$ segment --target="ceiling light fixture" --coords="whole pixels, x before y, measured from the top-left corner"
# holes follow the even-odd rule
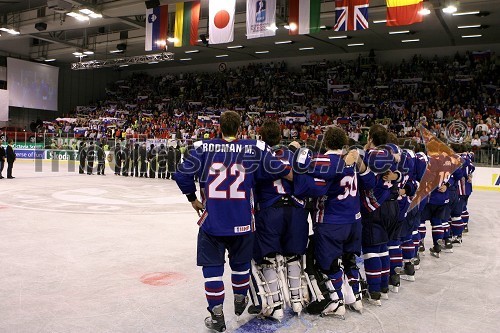
[[[313,50],[314,50],[314,47],[303,47],[298,49],[300,50],[298,51]]]
[[[198,53],[201,51],[197,50],[189,50],[184,52],[187,54],[194,53]]]
[[[178,60],[182,61],[190,61],[193,59],[191,58],[183,58]]]
[[[479,24],[475,25],[468,25],[458,26],[458,29],[462,29],[475,28],[481,28],[481,25]]]
[[[234,46],[229,46],[226,48],[231,49],[240,49],[244,47],[241,45],[236,45]]]
[[[259,54],[266,54],[270,52],[271,51],[266,50],[264,51],[257,51],[254,53]]]
[[[288,41],[279,41],[275,42],[275,45],[287,44],[291,44],[294,42],[290,40],[286,40]]]
[[[152,61],[147,64],[156,64],[159,62],[157,61]]]
[[[408,40],[403,40],[400,42],[405,43],[418,42],[421,40],[419,39],[406,39]]]
[[[217,55],[216,58],[220,58],[227,57],[230,55],[224,54],[220,54],[222,55]]]
[[[82,52],[87,55],[92,55],[95,53],[93,51],[89,50]]]
[[[471,11],[469,12],[456,12],[451,15],[456,16],[460,16],[471,15],[475,15],[480,14],[480,11]]]
[[[76,51],[76,52],[71,53],[76,56],[80,56],[84,54],[81,52]]]
[[[442,9],[443,12],[448,14],[452,14],[456,12],[457,12],[457,7],[453,5],[450,5]]]
[[[127,67],[130,65],[126,64],[122,64],[124,65],[120,65],[119,67]]]
[[[14,29],[11,29],[3,27],[1,29],[0,27],[0,31],[3,31],[13,35],[17,35],[21,33],[20,32]]]
[[[362,43],[356,43],[352,44],[349,44],[346,46],[350,47],[359,46],[363,46],[366,44]]]
[[[373,23],[376,24],[385,23],[388,21],[385,19],[381,20],[374,20]]]
[[[122,50],[112,50],[108,52],[115,54],[113,53],[121,53],[124,51]]]
[[[408,34],[411,32],[408,30],[404,30],[400,31],[390,31],[389,33],[390,35],[401,34]]]
[[[482,37],[482,35],[480,34],[476,34],[478,35],[462,35],[462,38],[475,38]]]
[[[178,42],[178,38],[173,37],[169,37],[168,36],[167,41],[171,43],[175,43]]]
[[[343,35],[339,36],[329,36],[328,39],[346,39],[349,37],[346,35]]]
[[[54,58],[50,58],[52,59],[46,59],[43,61],[48,62],[52,62],[57,60]]]

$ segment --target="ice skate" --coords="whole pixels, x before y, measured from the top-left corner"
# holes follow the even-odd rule
[[[303,309],[303,306],[299,298],[297,297],[295,298],[291,298],[291,306],[294,313],[297,313],[299,316]]]
[[[235,296],[234,294],[234,308],[235,314],[239,317],[245,310],[248,304],[249,299],[248,296],[245,296],[240,294],[236,294]]]
[[[381,290],[381,299],[384,300],[388,300],[389,298],[389,291],[390,291],[389,287],[382,287]]]
[[[369,292],[367,291],[364,296],[368,303],[376,306],[380,306],[382,305],[381,300],[381,293],[379,292]]]
[[[362,314],[363,310],[362,298],[361,293],[359,293],[355,295],[356,302],[349,304],[346,305],[346,308],[352,311],[358,312],[358,313]]]
[[[463,233],[468,233],[469,232],[468,227],[468,225],[465,225],[464,228]]]
[[[417,252],[416,257],[412,258],[411,261],[413,264],[415,270],[419,270],[420,268],[420,254],[418,253]]]
[[[224,332],[226,329],[225,321],[223,311],[223,305],[217,305],[211,310],[207,308],[207,309],[210,313],[212,315],[206,318],[205,319],[205,325],[207,328],[216,332]]]
[[[431,248],[430,247],[430,251],[431,255],[437,258],[440,258],[440,256],[441,249],[440,245],[436,245]]]
[[[400,275],[396,274],[390,276],[389,285],[389,290],[395,293],[397,293],[399,292],[400,282]],[[404,270],[405,269],[401,270],[404,271]]]
[[[411,262],[406,262],[404,266],[404,273],[400,275],[400,278],[406,281],[414,282],[415,280],[415,271],[414,264],[410,261]]]
[[[462,236],[454,236],[452,239],[452,245],[455,246],[461,247],[462,245]]]
[[[262,309],[262,307],[261,306],[257,306],[252,304],[248,308],[248,313],[252,315],[259,315],[261,313]]]
[[[421,252],[425,252],[425,246],[423,242],[424,241],[420,241],[419,247],[418,251]]]
[[[346,310],[344,305],[344,301],[341,299],[338,299],[334,300],[330,300],[330,302],[327,306],[321,313],[321,317],[328,316],[333,316],[345,320],[345,314]]]
[[[446,238],[445,240],[444,238],[444,245],[445,246],[441,245],[443,252],[448,253],[453,253],[453,246],[452,242],[450,238]]]

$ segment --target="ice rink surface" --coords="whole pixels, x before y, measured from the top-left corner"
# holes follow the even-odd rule
[[[207,314],[201,270],[195,264],[197,228],[197,216],[173,181],[114,176],[108,167],[106,176],[90,176],[68,171],[69,162],[60,162],[58,173],[50,162],[43,162],[42,172],[36,172],[32,161],[18,160],[14,166],[14,180],[0,179],[0,332],[206,332],[203,322]],[[245,313],[238,323],[233,311],[229,274],[225,274],[226,295],[225,310],[228,332],[405,332],[497,332],[500,315],[500,262],[499,243],[500,193],[475,191],[469,200],[470,231],[464,238],[464,245],[451,254],[443,253],[440,259],[433,258],[426,252],[414,283],[403,281],[398,295],[391,292],[389,301],[383,301],[382,308],[365,304],[364,314],[348,312],[345,320],[304,315],[297,317],[288,315],[282,323],[256,319]],[[430,248],[431,236],[428,231],[425,247]]]

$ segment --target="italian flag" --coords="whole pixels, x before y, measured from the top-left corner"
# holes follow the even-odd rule
[[[198,38],[198,30],[200,11],[200,1],[195,1],[191,2],[186,2],[176,3],[175,23],[174,32],[174,36],[176,40],[174,44],[175,47],[180,47],[188,45],[196,45]]]
[[[387,15],[386,17],[387,21],[386,26],[400,26],[409,25],[423,21],[423,16],[418,12],[423,9],[423,0],[386,0],[387,8]]]
[[[289,25],[295,24],[298,28],[293,30],[291,28],[289,31],[289,35],[307,34],[319,32],[320,30],[320,20],[321,0],[290,0],[289,5]]]

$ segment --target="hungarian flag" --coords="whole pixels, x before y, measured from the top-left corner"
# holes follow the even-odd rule
[[[463,161],[459,155],[455,153],[452,149],[437,138],[428,130],[421,125],[420,129],[423,142],[425,144],[429,161],[427,165],[426,170],[415,195],[410,204],[409,211],[418,205],[422,200],[428,196],[437,188],[448,182],[451,176],[456,170],[462,166]]]
[[[147,51],[158,50],[163,49],[167,39],[168,27],[168,5],[161,6],[149,9],[146,10],[146,27],[145,50]]]
[[[198,38],[198,30],[200,11],[200,1],[195,1],[191,2],[186,2],[176,3],[175,26],[174,32],[174,36],[176,40],[174,44],[175,47],[180,47],[188,45],[196,45]]]
[[[336,19],[334,27],[334,31],[362,30],[369,28],[368,18],[368,14],[369,0],[336,0],[335,5]]]
[[[386,17],[387,21],[386,26],[400,26],[409,25],[423,21],[423,16],[418,12],[423,9],[423,0],[386,0],[387,6],[387,15]]]
[[[319,32],[320,30],[320,20],[321,0],[290,0],[289,7],[289,25],[295,24],[297,28],[293,30],[291,28],[289,31],[289,35],[307,34]]]
[[[209,2],[209,40],[210,44],[218,44],[229,43],[234,40],[234,28],[235,6],[236,0],[213,0]]]

